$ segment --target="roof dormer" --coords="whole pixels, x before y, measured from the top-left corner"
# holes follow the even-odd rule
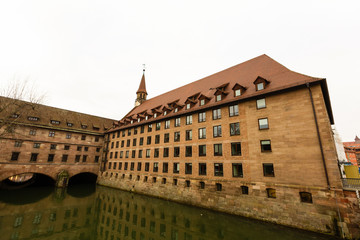
[[[243,94],[246,90],[247,88],[237,83],[236,83],[232,89],[234,92],[234,97],[240,96],[243,95]]]
[[[207,95],[201,94],[200,94],[198,98],[199,102],[199,105],[202,106],[206,104],[210,101],[211,98],[206,96]]]
[[[215,96],[215,101],[217,102],[223,100],[226,96],[227,94],[228,96],[228,92],[226,92],[226,89],[229,84],[230,83],[226,83],[224,84],[223,84],[215,88],[216,90],[214,94]]]
[[[266,80],[265,78],[258,76],[254,82],[253,81],[254,85],[255,83],[256,91],[260,91],[265,89],[266,88],[269,83],[270,85],[270,81]]]
[[[197,93],[187,98],[186,102],[185,100],[185,105],[187,110],[194,106],[197,102],[197,100],[196,100],[198,96],[201,93]]]

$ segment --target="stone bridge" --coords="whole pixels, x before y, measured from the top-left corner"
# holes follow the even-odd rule
[[[90,163],[85,164],[77,163],[73,164],[39,163],[0,163],[0,182],[12,176],[27,173],[42,174],[48,176],[56,182],[56,186],[61,187],[67,186],[69,179],[74,176],[83,173],[91,173],[97,175],[99,171],[99,163],[90,164]]]

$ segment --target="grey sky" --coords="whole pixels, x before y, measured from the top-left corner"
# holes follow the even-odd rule
[[[360,84],[360,1],[334,1],[330,0],[302,1],[208,1],[156,1],[63,0],[59,1],[45,0],[2,0],[0,4],[0,80],[3,85],[14,77],[24,79],[28,77],[35,82],[39,92],[45,92],[47,96],[46,105],[112,118],[119,119],[133,107],[135,96],[142,74],[142,64],[146,63],[146,81],[149,98],[194,81],[265,53],[290,69],[310,76],[327,78],[336,126],[344,141],[352,141],[357,133],[360,137],[360,109],[358,105]]]

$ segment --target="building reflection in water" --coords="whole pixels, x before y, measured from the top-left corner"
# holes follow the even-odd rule
[[[169,240],[187,240],[248,239],[272,239],[276,240],[287,239],[302,239],[330,239],[329,237],[247,219],[183,205],[149,197],[98,186],[96,190],[81,185],[78,189],[71,189],[66,191],[54,190],[52,194],[36,202],[18,205],[0,202],[0,235],[3,240],[28,239],[75,240],[81,239],[94,240],[156,240],[160,239]],[[18,197],[22,197],[19,191]]]

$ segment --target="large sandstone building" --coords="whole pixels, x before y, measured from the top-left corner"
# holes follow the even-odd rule
[[[194,205],[310,230],[335,234],[338,230],[342,236],[359,236],[360,211],[355,192],[343,191],[331,126],[334,123],[326,79],[311,77],[292,71],[265,55],[253,59],[153,98],[147,99],[144,74],[141,80],[134,108],[111,129],[105,135],[108,153],[104,160],[98,180],[99,184]]]
[[[4,97],[0,97],[0,120],[1,124],[0,133],[0,181],[13,177],[15,181],[24,176],[26,181],[26,174],[41,174],[49,176],[55,181],[58,186],[66,186],[71,177],[81,173],[92,173],[97,176],[99,170],[99,166],[103,156],[104,132],[110,128],[113,124],[113,120],[81,113],[65,110]]]

